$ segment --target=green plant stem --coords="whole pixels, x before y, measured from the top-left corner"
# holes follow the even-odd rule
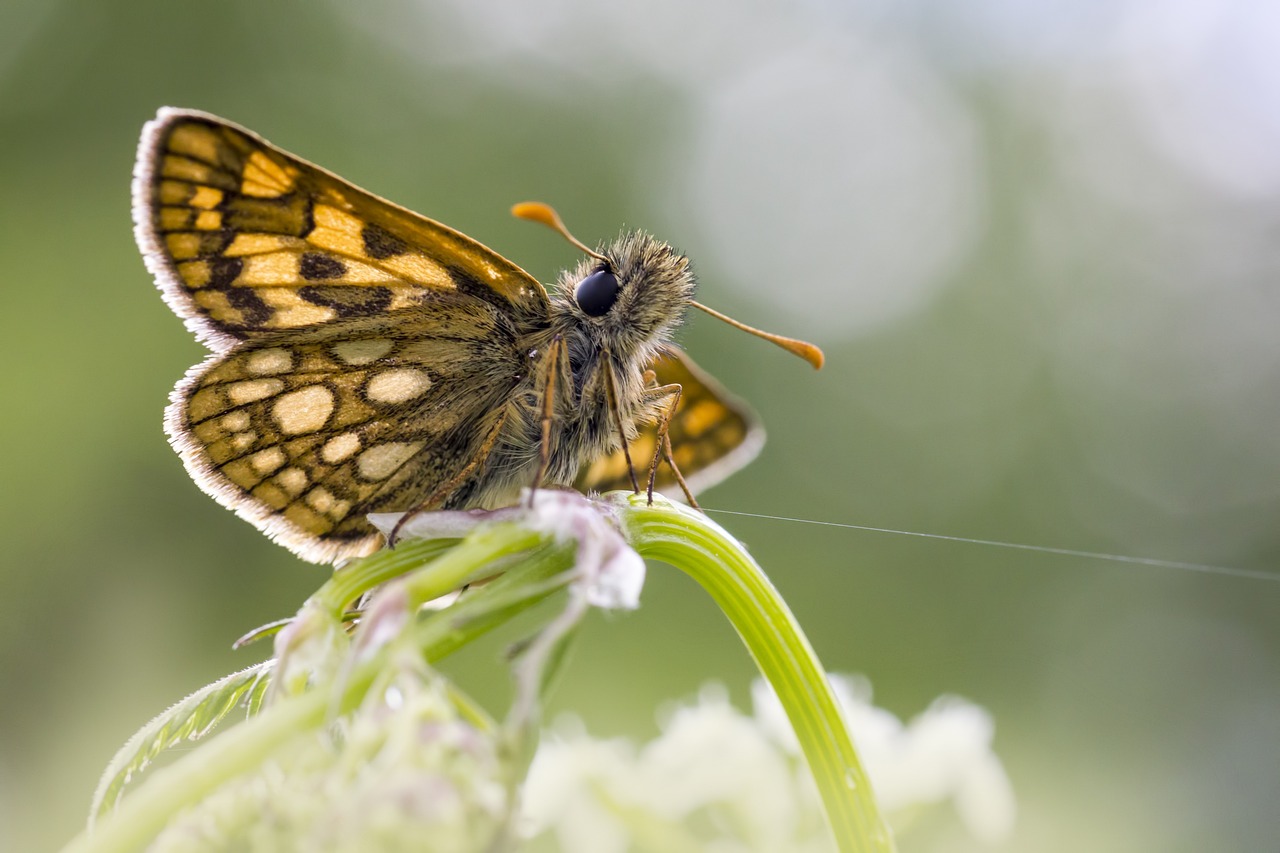
[[[703,514],[656,497],[650,506],[643,495],[616,493],[609,499],[624,506],[620,516],[629,541],[642,556],[664,561],[685,572],[701,585],[724,611],[776,693],[792,725],[820,792],[839,850],[863,853],[887,853],[894,850],[893,838],[878,809],[870,783],[860,763],[825,672],[792,613],[760,567],[735,540]]]
[[[312,596],[312,600],[319,604],[336,617],[341,617],[346,606],[365,592],[387,581],[423,566],[427,562],[457,545],[460,539],[437,539],[433,540],[412,540],[401,543],[397,548],[378,552],[366,558],[352,562],[336,570],[330,579]]]

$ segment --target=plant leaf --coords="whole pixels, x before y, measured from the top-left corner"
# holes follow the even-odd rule
[[[106,768],[95,793],[90,811],[90,823],[115,807],[129,781],[153,762],[158,755],[177,744],[202,738],[239,706],[243,704],[249,717],[259,709],[268,686],[275,661],[269,660],[227,676],[198,690],[155,717],[137,732],[119,749]]]

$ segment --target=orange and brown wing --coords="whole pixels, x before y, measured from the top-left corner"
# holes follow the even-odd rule
[[[516,376],[510,352],[483,305],[455,298],[436,306],[431,315],[402,318],[360,318],[277,334],[276,339],[252,342],[193,368],[176,390],[166,414],[166,429],[194,479],[209,494],[306,560],[325,562],[366,554],[380,546],[382,538],[366,519],[368,513],[411,509],[438,491],[479,454],[484,437],[496,424]],[[477,364],[489,374],[486,381],[476,382]]]
[[[701,369],[681,350],[672,347],[649,366],[655,372],[658,385],[677,383],[682,387],[681,399],[668,428],[675,461],[691,490],[696,493],[719,482],[752,460],[764,443],[764,431],[755,415],[745,403],[728,392],[714,379]],[[623,451],[618,450],[583,467],[574,483],[582,491],[604,491],[632,488]],[[642,487],[657,444],[656,425],[644,425],[629,448]],[[675,498],[683,496],[669,467],[665,463],[659,465],[656,489]]]
[[[133,206],[136,239],[168,303],[206,344],[220,353],[264,333],[395,311],[428,300],[434,290],[460,292],[491,302],[514,320],[546,318],[547,298],[544,288],[525,271],[467,236],[359,189],[331,173],[275,147],[248,130],[209,114],[165,108],[144,128],[134,173]]]

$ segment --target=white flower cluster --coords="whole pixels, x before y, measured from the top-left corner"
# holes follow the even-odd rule
[[[731,706],[722,688],[705,687],[695,703],[678,708],[665,724],[661,735],[638,749],[628,740],[593,740],[576,721],[564,724],[543,740],[525,786],[525,835],[567,853],[620,853],[632,849],[743,851],[828,851],[832,847],[819,799],[780,705],[767,685],[758,681],[754,690],[755,712],[749,716]],[[908,724],[870,702],[869,684],[859,679],[832,675],[832,683],[882,808],[898,830],[924,806],[951,801],[968,830],[981,841],[998,842],[1011,832],[1015,813],[1014,796],[1001,764],[991,750],[993,723],[984,709],[957,698],[942,698]]]
[[[506,769],[495,738],[460,720],[440,678],[406,665],[389,685],[371,693],[357,713],[321,732],[301,734],[294,743],[271,757],[260,769],[226,785],[168,825],[148,849],[156,853],[211,853],[215,851],[325,851],[329,853],[363,853],[367,851],[482,851],[498,836],[507,813]]]

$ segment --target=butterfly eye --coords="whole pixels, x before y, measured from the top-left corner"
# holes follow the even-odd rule
[[[600,317],[607,313],[616,301],[619,285],[615,276],[609,270],[598,270],[582,280],[575,289],[574,298],[583,312],[592,317]]]

